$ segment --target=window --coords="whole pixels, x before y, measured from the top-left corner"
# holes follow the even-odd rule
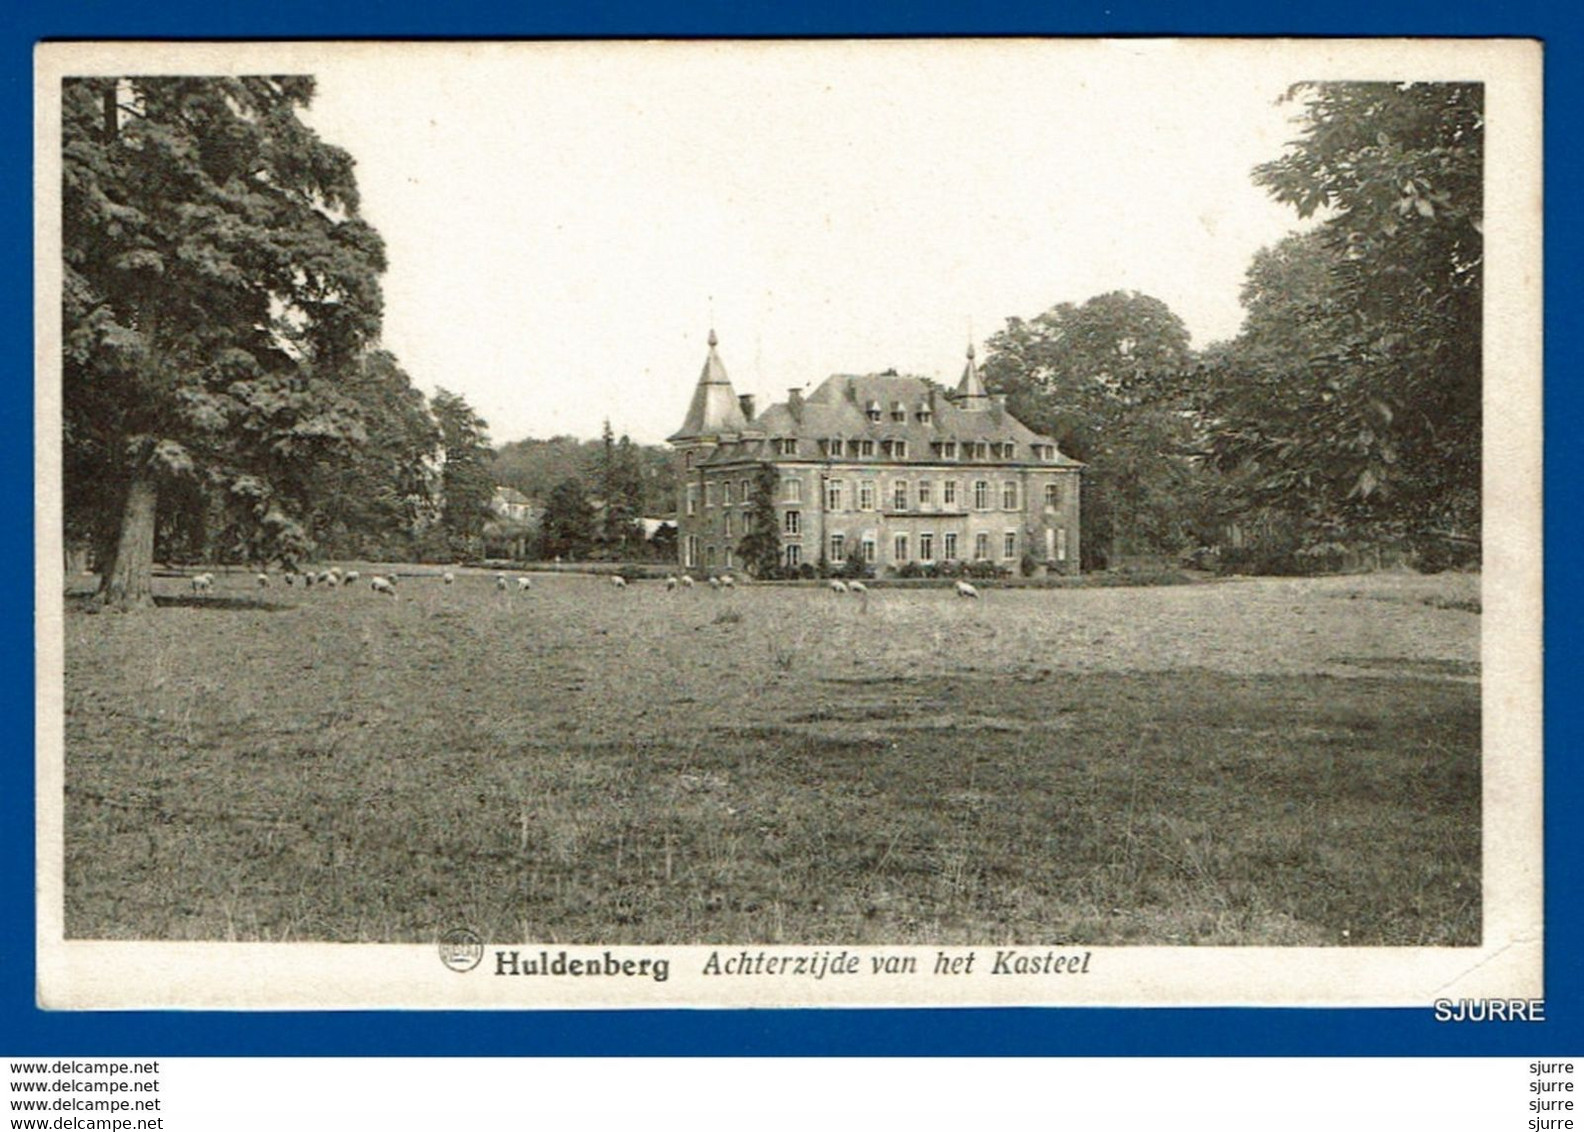
[[[1055,556],[1058,561],[1066,561],[1068,557],[1068,541],[1067,537],[1068,533],[1066,527],[1060,527],[1056,529],[1056,554]]]
[[[974,509],[979,510],[988,510],[990,506],[989,497],[989,486],[987,481],[975,481],[974,488]]]
[[[957,459],[957,444],[954,440],[942,443],[942,458],[953,460]]]
[[[1002,445],[1002,455],[1003,459],[1011,460],[1015,458],[1016,450],[1015,444],[1009,442]]]
[[[921,533],[919,544],[919,557],[921,561],[930,562],[934,560],[934,535],[930,533]]]
[[[838,533],[830,535],[830,543],[829,560],[834,563],[845,561],[845,538],[843,534]]]
[[[744,479],[740,483],[740,498],[743,506],[747,506],[751,505],[752,497],[752,481]]]
[[[981,532],[975,535],[974,548],[974,552],[975,560],[986,560],[989,556],[989,534]]]
[[[866,413],[868,419],[872,422],[880,422],[882,414],[880,404],[876,401],[871,401],[868,405]]]
[[[943,497],[942,501],[944,506],[955,506],[957,501],[957,482],[948,480],[943,483]]]
[[[773,449],[777,454],[784,455],[798,455],[798,440],[795,438],[777,438],[773,443]]]
[[[1004,533],[1003,546],[1003,552],[1002,557],[1005,559],[1014,559],[1017,555],[1017,535],[1015,531],[1009,531]]]
[[[896,459],[907,459],[907,442],[904,440],[898,440],[894,442],[893,450],[893,454]]]
[[[843,480],[829,480],[826,486],[826,505],[828,511],[840,511],[842,508]]]
[[[930,423],[932,420],[932,411],[927,404],[920,404],[916,412],[916,418],[919,423]]]
[[[954,532],[946,532],[943,537],[943,555],[946,560],[953,560],[957,558],[958,554],[958,535]]]
[[[876,547],[875,540],[871,537],[867,537],[862,540],[861,547],[863,560],[868,563],[874,563],[876,556]]]
[[[704,507],[707,509],[714,507],[715,491],[715,485],[711,482],[707,482],[704,486]]]
[[[918,483],[918,504],[922,508],[930,506],[932,502],[932,490],[930,481],[924,480]]]
[[[689,484],[686,490],[686,514],[690,516],[696,514],[698,499],[698,490],[697,485]]]
[[[790,477],[784,480],[784,501],[791,503],[802,503],[802,478]]]
[[[861,481],[859,488],[859,509],[863,511],[873,511],[875,504],[875,485],[873,481]]]
[[[986,459],[988,446],[986,442],[975,442],[973,445],[973,459],[982,460]]]
[[[893,499],[893,510],[904,511],[908,510],[909,492],[909,486],[906,480],[899,480],[894,482]]]
[[[724,516],[724,533],[725,537],[729,538],[733,537],[733,524],[732,522],[733,516],[731,512],[727,511]]]
[[[906,408],[902,402],[894,402],[891,411],[891,419],[895,422],[905,422],[907,418]]]
[[[873,440],[866,439],[860,442],[860,447],[859,454],[864,457],[873,457],[875,453],[875,445]]]
[[[731,506],[733,503],[733,485],[731,481],[725,481],[722,486],[723,494],[723,506]]]
[[[801,547],[795,543],[785,548],[785,563],[788,568],[795,568],[801,563]]]
[[[710,568],[714,566],[716,562],[716,548],[712,545],[705,547],[705,564],[706,568]]]
[[[847,453],[849,457],[858,457],[860,450],[860,442],[857,440],[849,440],[847,443]]]
[[[686,541],[685,565],[689,568],[697,568],[699,559],[699,537],[695,535],[688,535]]]
[[[690,451],[684,454],[684,467],[689,470],[692,469],[694,460],[694,453]]]
[[[801,512],[796,510],[789,510],[784,514],[783,532],[788,535],[800,535],[801,522]]]
[[[724,549],[724,566],[731,569],[734,565],[734,557],[732,548],[729,546]]]
[[[1002,486],[1002,510],[1018,510],[1018,486],[1016,481],[1005,481]]]
[[[909,540],[907,534],[898,534],[894,536],[893,560],[898,563],[906,562],[908,558]]]
[[[1059,485],[1055,483],[1047,483],[1044,488],[1044,506],[1048,509],[1055,509],[1059,507],[1060,503],[1060,496]]]

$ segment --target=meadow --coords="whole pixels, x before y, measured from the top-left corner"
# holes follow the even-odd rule
[[[877,589],[864,598],[793,584],[667,592],[660,583],[537,574],[531,593],[497,592],[490,574],[463,571],[449,588],[430,568],[404,567],[395,601],[368,589],[258,589],[250,573],[220,574],[213,595],[192,595],[182,578],[156,579],[161,609],[137,615],[99,613],[69,594],[65,615],[65,912],[68,938],[423,942],[464,923],[492,942],[1475,945],[1481,937],[1479,578],[1473,575],[1244,579],[1155,588],[988,589],[977,603],[942,589]]]

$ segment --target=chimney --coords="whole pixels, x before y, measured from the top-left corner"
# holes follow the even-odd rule
[[[754,394],[749,393],[738,395],[739,406],[744,417],[747,421],[752,421],[754,417],[755,399]]]
[[[1007,401],[1007,394],[1003,392],[999,393],[993,393],[991,396],[994,406],[998,409],[1005,410]]]
[[[790,388],[788,392],[788,398],[787,403],[789,411],[795,421],[801,422],[803,401],[801,388]]]

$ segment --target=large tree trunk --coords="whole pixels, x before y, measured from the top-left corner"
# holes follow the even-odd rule
[[[150,472],[145,469],[134,473],[128,491],[117,543],[112,561],[104,565],[98,600],[107,607],[125,611],[153,606],[152,577],[155,525],[157,505],[157,487]]]

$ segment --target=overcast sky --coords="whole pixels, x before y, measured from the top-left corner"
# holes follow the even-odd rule
[[[1197,347],[1235,334],[1242,319],[1237,294],[1252,253],[1298,227],[1296,215],[1253,186],[1248,173],[1294,136],[1294,106],[1276,104],[1289,83],[1308,76],[1279,52],[1165,43],[908,42],[795,44],[453,45],[326,54],[311,120],[322,136],[355,155],[365,214],[387,240],[385,341],[421,388],[459,391],[489,421],[495,442],[565,433],[596,437],[605,418],[640,441],[659,442],[681,422],[713,323],[733,384],[767,403],[831,373],[896,369],[955,381],[970,336],[979,346],[1007,320],[1119,288],[1158,296],[1186,321]]]

